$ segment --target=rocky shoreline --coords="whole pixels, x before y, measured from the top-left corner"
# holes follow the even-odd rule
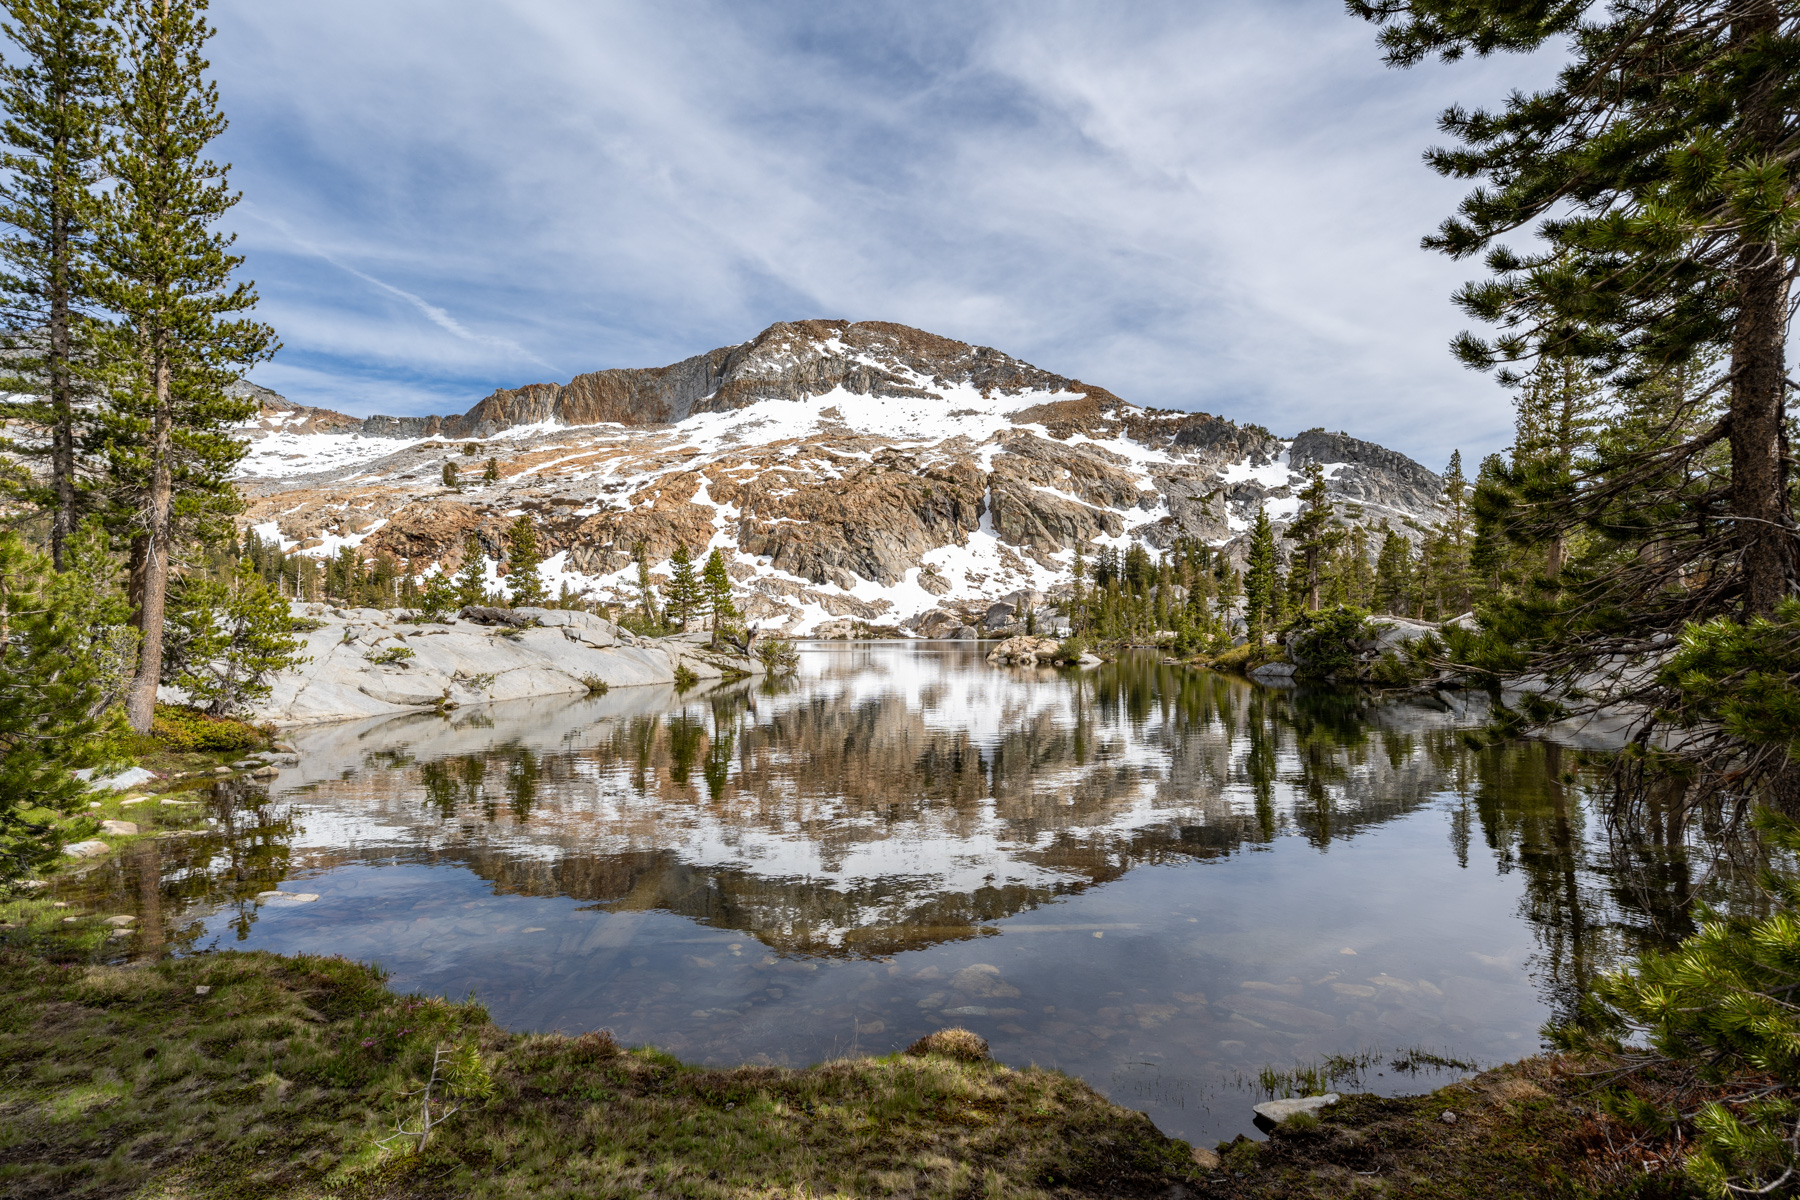
[[[272,694],[252,712],[255,720],[287,727],[540,697],[581,695],[619,687],[672,685],[685,678],[700,682],[761,675],[765,670],[759,660],[727,650],[711,651],[705,633],[643,639],[602,617],[576,609],[470,609],[439,621],[420,620],[405,612],[294,603],[292,611],[304,630],[306,661],[274,678]]]

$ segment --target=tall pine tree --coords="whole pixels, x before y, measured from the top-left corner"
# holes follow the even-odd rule
[[[1500,110],[1448,109],[1440,124],[1460,145],[1429,151],[1428,163],[1443,175],[1477,181],[1460,208],[1424,245],[1459,259],[1484,253],[1492,276],[1464,287],[1456,298],[1466,312],[1501,329],[1493,339],[1461,334],[1454,345],[1463,361],[1482,369],[1534,356],[1582,360],[1601,376],[1646,377],[1677,369],[1710,347],[1729,355],[1723,412],[1690,433],[1611,464],[1606,484],[1628,489],[1724,442],[1729,449],[1726,477],[1700,501],[1693,535],[1667,546],[1723,584],[1685,607],[1667,603],[1649,578],[1631,589],[1647,612],[1634,623],[1646,636],[1669,632],[1668,621],[1704,616],[1707,604],[1730,603],[1740,615],[1767,614],[1800,584],[1800,555],[1784,458],[1790,288],[1800,250],[1800,68],[1800,11],[1781,0],[1698,0],[1681,4],[1566,0],[1551,5],[1500,0],[1346,0],[1351,12],[1384,25],[1380,40],[1391,66],[1505,51],[1531,55],[1555,40],[1567,44],[1566,60],[1554,84],[1538,91],[1513,91]],[[1587,487],[1567,505],[1607,505],[1612,486]],[[1529,253],[1501,241],[1526,231],[1539,240]]]
[[[711,644],[716,650],[722,631],[729,629],[738,616],[732,597],[732,582],[720,549],[715,547],[709,555],[704,566],[702,578],[712,637]]]
[[[256,412],[256,401],[228,396],[224,388],[276,348],[271,328],[243,316],[257,301],[251,285],[232,282],[242,258],[229,252],[234,238],[212,227],[239,199],[228,187],[225,168],[205,156],[226,125],[202,50],[213,32],[204,19],[206,0],[118,0],[123,49],[115,80],[115,134],[103,161],[113,182],[96,214],[94,298],[117,318],[99,333],[97,350],[108,366],[106,420],[113,500],[131,535],[131,593],[141,637],[139,664],[126,709],[131,726],[149,730],[161,668],[166,596],[172,563],[183,539],[237,506],[227,475],[245,450],[229,427]]]
[[[686,545],[678,542],[671,556],[671,579],[665,594],[665,611],[668,620],[680,625],[684,630],[705,605],[701,581]]]
[[[507,580],[513,607],[542,606],[549,599],[539,570],[541,559],[535,525],[529,513],[519,516],[508,529],[508,571]]]
[[[1326,564],[1331,552],[1342,540],[1342,530],[1331,526],[1332,507],[1321,463],[1309,462],[1305,469],[1306,484],[1299,494],[1301,508],[1283,536],[1295,544],[1290,570],[1290,585],[1304,609],[1315,612],[1320,606],[1320,590]]]
[[[86,319],[92,309],[89,251],[109,94],[113,41],[106,23],[108,0],[4,0],[5,32],[17,52],[0,67],[0,107],[9,115],[0,129],[0,224],[0,300],[13,379],[0,384],[6,391],[32,400],[0,404],[0,414],[49,429],[49,486],[31,499],[51,511],[51,554],[58,571],[65,567],[65,550],[84,505],[81,471],[94,383]],[[0,443],[14,453],[27,447]]]
[[[1410,543],[1384,521],[1382,525],[1383,539],[1378,552],[1374,583],[1375,605],[1382,611],[1391,615],[1408,616],[1413,614],[1413,586],[1412,553]]]
[[[1264,510],[1258,510],[1247,555],[1243,582],[1246,625],[1250,643],[1260,645],[1268,632],[1278,625],[1281,616],[1284,587],[1281,577],[1273,527]]]
[[[477,533],[471,532],[466,535],[462,550],[462,562],[455,576],[455,601],[462,606],[482,606],[489,602],[486,580],[486,556]]]

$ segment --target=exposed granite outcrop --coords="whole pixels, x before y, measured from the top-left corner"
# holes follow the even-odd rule
[[[574,588],[611,603],[631,603],[636,589],[635,548],[641,546],[659,583],[675,548],[723,549],[750,618],[795,633],[830,620],[895,622],[968,601],[959,629],[979,627],[986,604],[1021,587],[1044,589],[1065,579],[1073,546],[1091,552],[1126,539],[1160,550],[1196,538],[1239,560],[1256,511],[1267,511],[1280,534],[1296,510],[1301,468],[1314,461],[1333,465],[1327,485],[1340,523],[1391,526],[1415,541],[1440,517],[1442,479],[1411,459],[1347,435],[1311,430],[1291,440],[1213,415],[1134,406],[1105,391],[991,350],[890,323],[815,320],[777,323],[750,340],[659,368],[610,370],[495,392],[458,417],[354,419],[264,396],[264,417],[248,434],[275,440],[241,487],[249,504],[245,523],[279,537],[286,550],[324,554],[348,543],[423,568],[457,569],[470,533],[492,559],[503,557],[507,527],[521,512],[533,515],[541,547]],[[446,461],[466,482],[458,491],[440,484]],[[325,441],[333,446],[310,475],[304,459]],[[492,455],[501,480],[484,484],[477,473]]]
[[[1348,500],[1415,512],[1431,510],[1443,500],[1444,478],[1405,456],[1381,446],[1343,434],[1314,429],[1295,435],[1289,452],[1291,464],[1299,468],[1311,463],[1347,465],[1330,480],[1333,493]]]
[[[695,413],[726,411],[770,399],[794,399],[825,394],[839,388],[861,395],[927,398],[929,384],[970,383],[985,393],[1037,391],[1082,393],[1096,412],[1121,403],[1109,392],[1034,367],[989,347],[974,346],[894,323],[805,320],[775,323],[749,342],[708,352],[665,367],[612,369],[579,375],[565,385],[546,383],[497,390],[461,415],[418,417],[373,416],[360,420],[331,412],[321,419],[370,437],[486,438],[511,427],[553,421],[569,425],[616,424],[647,427],[678,422]]]
[[[302,725],[397,713],[557,695],[582,695],[605,687],[672,686],[679,666],[703,680],[763,673],[757,660],[707,649],[701,636],[639,639],[602,618],[579,610],[509,609],[503,621],[456,619],[446,622],[414,623],[393,612],[295,604],[296,614],[318,625],[305,634],[304,663],[275,677],[272,693],[253,715],[280,725]]]

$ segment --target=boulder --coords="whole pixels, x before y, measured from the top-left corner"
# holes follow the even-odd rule
[[[1057,639],[1048,637],[1014,636],[1003,641],[986,657],[992,663],[1031,666],[1052,663],[1061,645]]]
[[[136,836],[139,832],[138,826],[133,822],[118,820],[103,820],[100,824],[102,832],[110,835],[121,836]]]
[[[1369,619],[1368,624],[1373,633],[1371,649],[1377,652],[1391,652],[1399,650],[1407,643],[1428,636],[1437,634],[1439,627],[1431,623],[1390,616],[1377,616]]]
[[[80,859],[98,857],[109,853],[110,848],[107,843],[97,840],[86,840],[65,846],[64,853],[68,856]]]
[[[135,767],[109,776],[94,778],[94,770],[90,768],[74,772],[76,778],[88,781],[90,790],[106,790],[121,791],[142,785],[157,778],[153,772],[140,767]]]
[[[1284,681],[1291,679],[1297,671],[1295,664],[1285,661],[1273,661],[1251,669],[1246,673],[1250,678],[1265,682]]]
[[[977,629],[969,625],[963,625],[948,634],[943,640],[978,640],[980,635]]]
[[[957,615],[940,608],[931,610],[909,621],[906,625],[922,637],[929,639],[943,639],[962,626],[963,622]]]

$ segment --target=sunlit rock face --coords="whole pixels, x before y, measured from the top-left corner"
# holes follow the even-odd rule
[[[796,635],[848,620],[898,626],[940,609],[971,625],[993,600],[1024,589],[1050,592],[1067,581],[1075,552],[1197,539],[1237,556],[1258,509],[1282,527],[1296,514],[1302,470],[1321,463],[1343,523],[1391,526],[1414,540],[1437,519],[1442,480],[1407,457],[1343,434],[1308,431],[1288,440],[1220,417],[1130,404],[1103,388],[1053,374],[999,352],[885,322],[810,321],[775,324],[750,341],[656,369],[617,369],[496,392],[459,417],[352,418],[259,392],[263,413],[244,430],[253,444],[240,472],[248,526],[292,551],[323,556],[349,545],[455,570],[470,532],[497,558],[513,514],[532,512],[549,553],[551,585],[621,599],[635,587],[634,547],[642,543],[661,576],[676,546],[723,549],[747,594],[750,617]],[[442,485],[445,462],[459,468],[460,491]],[[479,482],[490,456],[502,479]]]

